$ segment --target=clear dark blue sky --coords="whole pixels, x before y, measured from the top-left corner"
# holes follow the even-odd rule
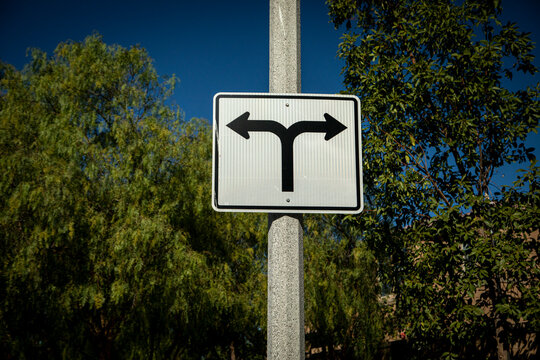
[[[180,80],[173,99],[185,112],[186,118],[199,117],[211,120],[213,94],[223,91],[268,92],[268,0],[145,0],[101,0],[85,1],[63,0],[0,0],[0,59],[20,69],[29,60],[26,56],[26,48],[37,47],[51,54],[58,43],[67,40],[80,41],[94,32],[102,34],[106,43],[127,46],[138,44],[146,48],[153,59],[159,74],[175,74]],[[341,33],[330,24],[324,0],[302,0],[301,13],[302,93],[336,93],[343,89],[340,70],[343,65],[336,55]],[[521,29],[532,33],[533,42],[540,43],[540,0],[502,0],[503,20],[517,22]],[[512,82],[504,85],[514,89],[540,82],[540,75],[526,78],[518,77]],[[516,167],[509,167],[498,175],[497,183],[507,183]],[[539,148],[540,136],[532,136],[526,144]],[[540,52],[537,48],[535,65],[539,67]]]
[[[106,43],[115,43],[125,46],[139,44],[148,50],[160,74],[174,74],[181,80],[173,97],[185,112],[187,118],[200,117],[211,119],[213,95],[218,91],[268,92],[268,37],[269,9],[268,0],[185,0],[169,1],[159,0],[149,1],[129,0],[92,1],[52,0],[46,1],[2,0],[0,7],[0,30],[3,35],[0,41],[0,59],[21,68],[27,61],[26,52],[27,47],[37,47],[51,54],[59,42],[67,40],[82,40],[95,30],[103,35]],[[330,25],[324,0],[302,0],[302,48],[303,92],[326,93],[336,93],[341,90],[340,63],[335,55],[341,34]]]

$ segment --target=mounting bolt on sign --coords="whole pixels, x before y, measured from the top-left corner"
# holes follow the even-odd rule
[[[229,93],[217,93],[214,98],[213,186],[212,201],[215,211],[318,213],[359,213],[363,207],[361,148],[360,100],[355,96],[347,95],[292,94]]]

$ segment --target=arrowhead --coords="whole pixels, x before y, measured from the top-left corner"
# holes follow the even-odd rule
[[[228,127],[246,139],[249,139],[248,124],[248,119],[250,114],[249,112],[245,112],[245,113],[241,115],[234,120],[227,124]]]
[[[346,129],[348,128],[333,117],[327,113],[325,113],[324,116],[326,120],[327,128],[326,134],[325,136],[325,140],[329,140],[340,133]]]

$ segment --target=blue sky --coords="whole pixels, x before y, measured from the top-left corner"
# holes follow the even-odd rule
[[[109,0],[79,1],[69,0],[1,0],[0,5],[0,59],[20,69],[27,61],[26,48],[37,47],[50,54],[60,42],[68,40],[80,41],[94,32],[102,34],[106,43],[127,46],[138,44],[147,49],[159,74],[175,74],[180,80],[172,100],[184,110],[187,119],[198,117],[211,119],[213,94],[221,91],[268,92],[268,0],[183,0],[171,1]],[[343,63],[335,56],[342,32],[330,25],[324,0],[302,0],[301,13],[302,93],[337,93],[344,88],[340,71]],[[540,0],[503,0],[503,21],[516,21],[523,31],[530,32],[534,42],[540,45]],[[539,74],[534,77],[516,77],[512,83],[504,84],[513,89],[540,82]],[[508,183],[516,167],[509,167],[497,174],[496,183]],[[540,135],[528,138],[527,145],[536,147],[537,158],[540,144]],[[540,68],[540,50],[536,49],[536,66]]]
[[[3,35],[0,41],[0,59],[19,68],[29,60],[25,56],[27,47],[37,47],[51,54],[59,42],[67,40],[81,40],[94,31],[101,33],[106,43],[115,43],[125,46],[139,44],[148,50],[160,74],[175,74],[180,80],[174,98],[185,112],[187,118],[200,117],[211,119],[213,94],[223,91],[268,92],[268,0],[207,1],[203,0],[177,1],[100,1],[84,2],[52,0],[46,1],[4,0],[0,6],[0,30]],[[340,74],[341,65],[335,55],[341,34],[330,25],[324,1],[304,0],[302,4],[302,23],[303,92],[326,93],[338,93],[342,88]]]

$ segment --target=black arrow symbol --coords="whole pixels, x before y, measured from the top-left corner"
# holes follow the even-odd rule
[[[246,139],[250,138],[249,132],[255,131],[260,132],[270,132],[278,136],[282,145],[282,192],[290,192],[294,191],[293,166],[293,143],[297,136],[305,132],[326,133],[324,140],[328,141],[346,129],[347,127],[327,113],[323,114],[326,121],[304,121],[296,122],[288,128],[275,121],[269,120],[249,120],[250,113],[247,111],[226,125],[231,129]]]

